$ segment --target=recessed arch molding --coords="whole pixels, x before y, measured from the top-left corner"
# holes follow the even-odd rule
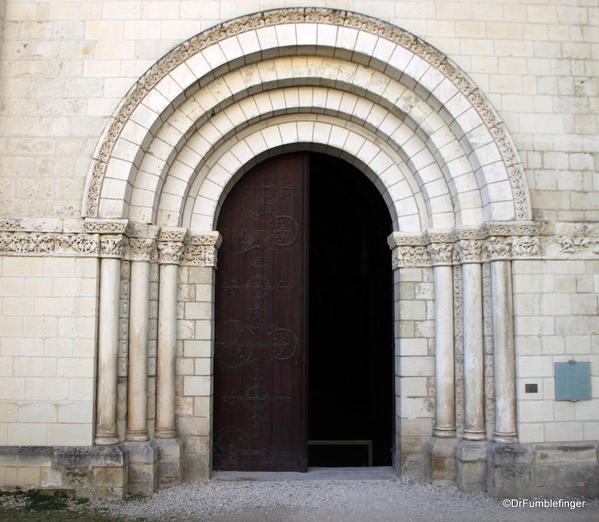
[[[509,181],[511,211],[503,205],[496,211],[491,205],[486,212],[486,221],[531,220],[528,192],[518,154],[499,116],[473,82],[442,52],[405,30],[373,18],[347,11],[316,8],[273,9],[221,24],[182,43],[160,60],[144,74],[125,97],[108,124],[97,149],[87,182],[82,213],[90,217],[127,217],[128,205],[101,204],[103,200],[126,199],[135,186],[137,165],[152,138],[150,130],[184,98],[202,86],[211,85],[214,91],[221,77],[246,65],[248,56],[258,56],[260,60],[281,56],[330,55],[373,72],[379,70],[390,79],[401,78],[401,83],[429,102],[434,111],[447,111],[447,126],[459,135],[461,123],[469,118],[479,118],[485,131],[492,136],[492,146],[476,147],[476,140],[469,141],[471,129],[464,135],[455,137],[469,143],[462,153],[481,166],[477,175],[480,191],[488,184]],[[117,161],[113,153],[121,147],[130,151],[128,169],[119,168],[116,177],[111,177],[111,163]],[[495,159],[491,175],[485,172],[491,168],[486,158],[490,155]],[[349,70],[349,84],[357,75]]]
[[[82,205],[83,224],[67,248],[79,248],[84,236],[100,263],[96,445],[117,443],[117,369],[120,340],[118,300],[123,260],[129,262],[129,300],[127,441],[143,443],[153,438],[160,447],[162,465],[181,478],[182,469],[204,470],[186,480],[205,479],[210,470],[214,280],[220,236],[215,229],[219,210],[230,189],[249,168],[268,157],[299,150],[312,150],[337,156],[359,168],[377,188],[389,209],[394,231],[389,237],[395,279],[397,411],[396,455],[410,441],[418,439],[417,453],[426,445],[429,458],[455,471],[456,443],[517,442],[514,340],[511,277],[511,260],[542,256],[538,225],[533,224],[528,191],[519,156],[500,117],[474,83],[441,51],[399,27],[354,12],[320,8],[288,8],[260,12],[223,23],[183,42],[152,66],[127,93],[101,135],[87,178]],[[146,416],[148,339],[151,321],[157,324],[155,424]],[[400,287],[411,280],[433,288],[414,305]],[[426,370],[425,395],[413,403],[404,377],[421,377]],[[421,329],[408,336],[399,325],[404,312],[420,319]],[[149,315],[152,283],[157,283],[157,318]],[[56,250],[68,243],[56,235],[48,239]],[[464,382],[458,386],[456,364],[464,364]],[[423,371],[425,359],[434,361],[434,367]],[[462,345],[463,362],[456,350],[457,338]],[[484,346],[492,346],[492,357],[485,356]],[[150,281],[152,264],[159,276]]]

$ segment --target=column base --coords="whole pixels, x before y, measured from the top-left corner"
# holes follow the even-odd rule
[[[130,495],[148,496],[152,494],[157,490],[158,484],[157,464],[158,458],[158,450],[155,442],[127,442],[122,445],[128,455],[129,466],[128,477],[128,491]]]
[[[436,438],[446,438],[451,439],[455,438],[456,434],[455,427],[435,427],[433,432],[433,436]]]
[[[155,440],[158,450],[158,460],[157,464],[158,486],[159,488],[172,486],[182,483],[182,442],[175,438],[161,438]]]
[[[457,486],[461,491],[469,493],[478,493],[485,492],[487,488],[487,451],[488,443],[485,441],[478,441],[460,440],[457,446],[456,455],[456,478]]]
[[[463,437],[464,440],[473,441],[485,441],[486,439],[486,431],[470,430],[464,430]]]
[[[427,445],[427,453],[430,460],[430,475],[433,483],[444,484],[455,483],[456,469],[456,464],[455,459],[457,440],[454,438],[443,438],[433,437]]]
[[[156,438],[165,439],[169,439],[176,438],[177,434],[176,429],[172,428],[156,428],[155,431],[155,436]]]
[[[96,445],[108,445],[117,444],[120,442],[117,434],[116,433],[114,434],[96,434],[95,438],[94,440]]]
[[[513,444],[517,443],[517,433],[513,432],[498,432],[496,431],[494,435],[494,442],[502,444]]]
[[[149,441],[148,430],[128,430],[126,433],[126,442],[144,442]]]

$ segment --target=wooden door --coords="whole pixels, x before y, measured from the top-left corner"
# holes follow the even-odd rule
[[[308,177],[309,159],[307,153],[293,153],[269,159],[247,172],[231,190],[221,210],[217,227],[223,238],[216,275],[214,397],[214,440],[213,467],[217,470],[305,471],[307,467],[306,430],[307,349],[306,318],[307,295],[308,207]]]

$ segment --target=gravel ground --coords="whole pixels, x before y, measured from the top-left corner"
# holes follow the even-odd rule
[[[223,481],[215,480],[202,484],[187,484],[159,491],[150,498],[112,503],[93,503],[92,508],[100,509],[111,517],[152,520],[217,522],[230,521],[256,522],[297,521],[315,522],[326,521],[360,522],[367,521],[408,521],[412,522],[481,521],[530,522],[599,521],[599,501],[587,502],[586,507],[573,510],[566,508],[505,508],[500,501],[480,495],[465,495],[452,486],[434,486],[430,484],[404,482],[399,480],[288,481]]]

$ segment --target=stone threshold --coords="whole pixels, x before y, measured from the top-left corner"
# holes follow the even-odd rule
[[[285,480],[300,481],[341,480],[393,480],[398,478],[396,471],[390,466],[375,466],[373,467],[310,467],[307,472],[280,472],[258,471],[214,471],[211,477],[212,480],[229,481],[253,480],[258,481],[281,481]]]

